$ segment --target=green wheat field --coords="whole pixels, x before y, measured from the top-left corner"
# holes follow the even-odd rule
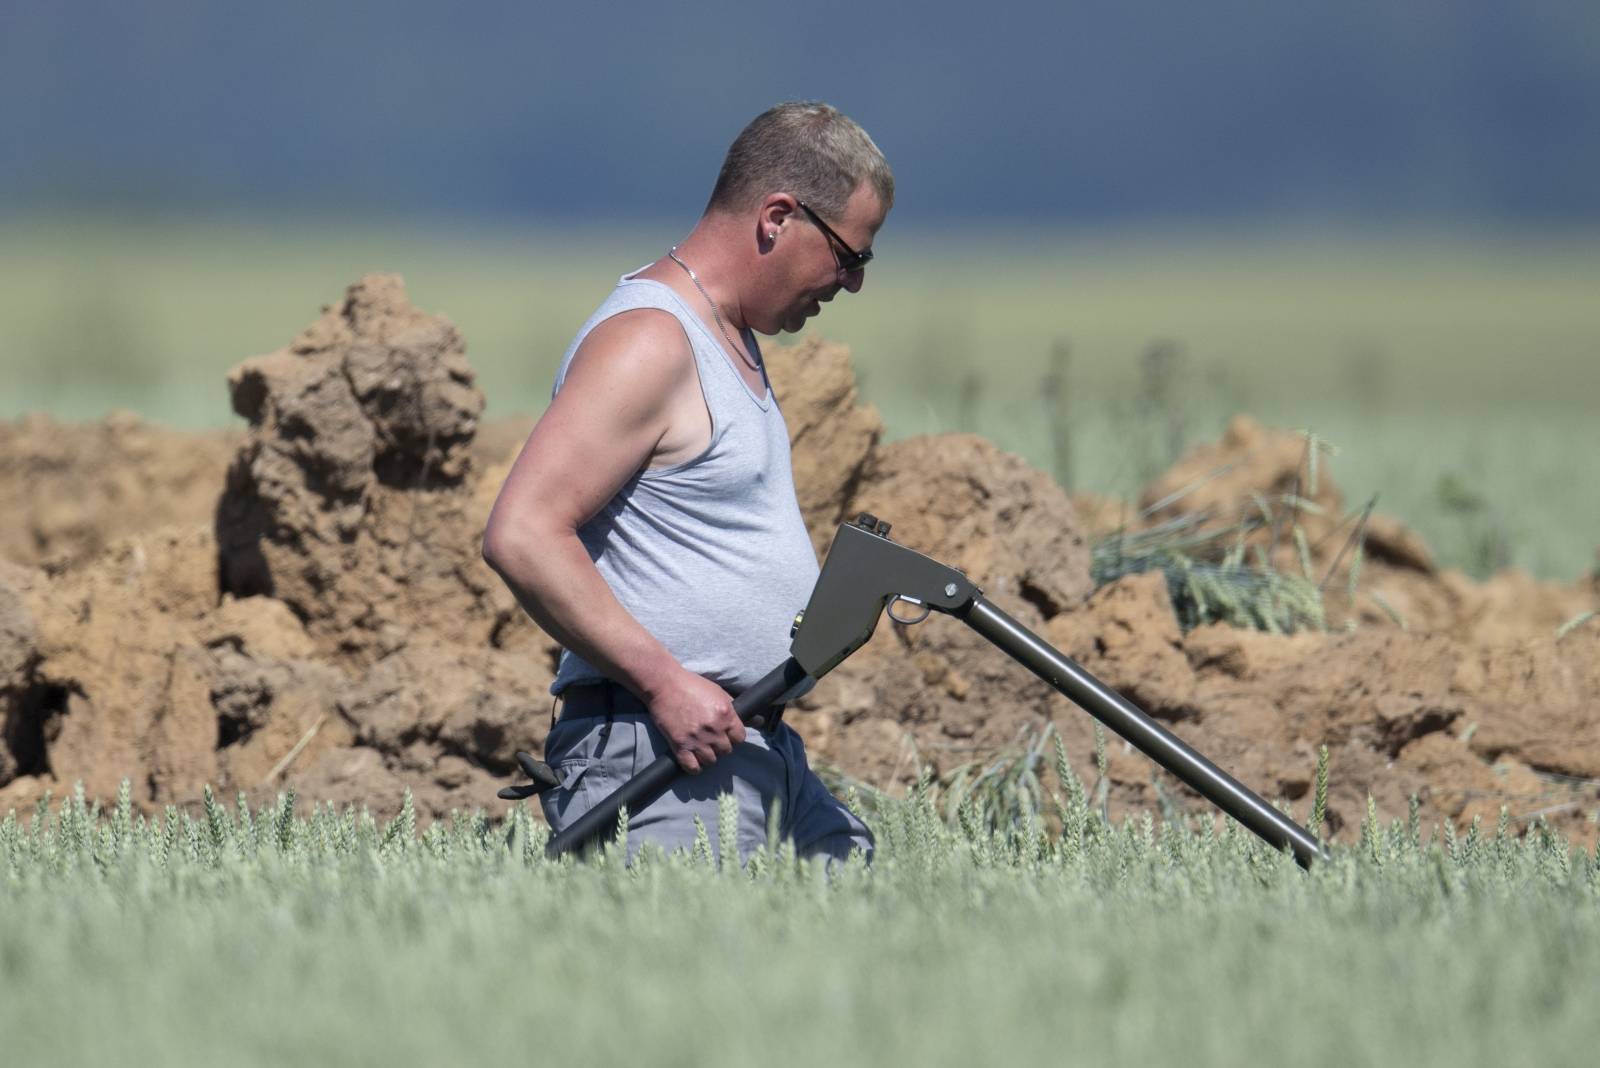
[[[1129,496],[1186,443],[1217,437],[1228,416],[1243,411],[1275,425],[1311,430],[1342,448],[1332,467],[1353,508],[1376,493],[1380,509],[1419,528],[1444,562],[1480,575],[1509,564],[1567,582],[1590,572],[1600,540],[1600,418],[1600,233],[1460,234],[1165,230],[1161,235],[976,231],[900,236],[890,220],[862,294],[837,299],[809,329],[852,346],[865,397],[882,411],[890,438],[946,430],[976,430],[1052,472],[1071,489]],[[488,398],[487,418],[540,413],[565,344],[619,275],[658,256],[681,228],[650,224],[608,231],[304,221],[278,223],[58,216],[0,221],[0,418],[40,409],[68,419],[92,419],[118,407],[182,428],[229,424],[224,375],[238,360],[279,347],[364,271],[400,272],[419,308],[447,315],[460,327]]]
[[[872,868],[798,863],[782,848],[720,866],[712,844],[733,821],[709,829],[692,854],[546,862],[542,827],[517,808],[501,823],[475,816],[418,830],[408,811],[383,828],[354,809],[296,818],[291,796],[258,811],[208,802],[204,812],[145,819],[124,803],[104,813],[75,801],[0,825],[0,1028],[9,1065],[375,1065],[507,1063],[704,1065],[1245,1064],[1331,1065],[1593,1064],[1600,1034],[1592,1003],[1600,978],[1600,859],[1536,827],[1522,839],[1479,827],[1459,838],[1368,816],[1358,842],[1307,872],[1230,825],[1106,821],[1074,780],[1046,826],[1030,819],[996,832],[976,818],[946,822],[925,793],[875,811],[881,853]]]

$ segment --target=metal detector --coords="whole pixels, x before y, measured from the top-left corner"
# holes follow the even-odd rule
[[[854,523],[841,524],[805,610],[795,619],[789,658],[734,700],[735,711],[746,724],[807,678],[819,679],[868,641],[885,609],[899,623],[918,623],[934,610],[961,620],[1276,849],[1290,848],[1302,868],[1327,856],[1311,834],[995,605],[961,572],[888,539],[890,525],[864,513]],[[620,809],[638,812],[683,774],[673,756],[659,758],[548,841],[546,853],[553,858],[588,845],[603,833],[615,830]],[[556,779],[547,766],[520,752],[517,761],[534,782],[504,788],[499,797],[520,800],[551,787]]]

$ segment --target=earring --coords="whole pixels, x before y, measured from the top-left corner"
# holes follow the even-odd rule
[[[775,241],[777,235],[776,231],[769,231],[767,236],[768,241],[771,242]]]

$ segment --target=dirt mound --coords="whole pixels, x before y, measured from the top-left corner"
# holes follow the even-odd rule
[[[1517,569],[1501,572],[1480,583],[1457,571],[1447,570],[1431,578],[1412,571],[1379,565],[1363,576],[1354,614],[1361,626],[1401,626],[1412,632],[1441,634],[1476,642],[1513,642],[1549,638],[1570,621],[1600,608],[1600,591],[1583,584],[1568,585],[1536,579]]]
[[[340,711],[354,727],[357,741],[391,757],[388,765],[411,783],[422,810],[437,813],[488,805],[496,789],[514,772],[513,755],[518,748],[538,752],[548,729],[552,702],[547,692],[553,677],[553,660],[483,647],[466,646],[438,638],[413,642],[401,653],[385,658],[339,698]]]
[[[1069,497],[1050,477],[975,434],[946,434],[908,439],[875,450],[845,513],[867,512],[900,523],[902,538],[921,552],[967,572],[992,599],[1022,602],[1045,618],[1082,603],[1092,591],[1088,542]]]
[[[909,439],[874,449],[854,489],[846,514],[866,512],[895,523],[895,536],[917,550],[965,571],[992,599],[1026,625],[1037,629],[1051,616],[1081,604],[1091,593],[1088,546],[1070,500],[1054,481],[976,435],[953,434]],[[919,762],[946,771],[973,754],[1011,742],[1020,724],[1050,715],[1051,697],[1027,671],[997,652],[971,630],[954,621],[939,617],[909,628],[886,621],[873,641],[822,681],[794,719],[819,757],[877,784],[903,783],[916,778]]]
[[[529,420],[508,420],[479,435],[481,399],[454,328],[409,306],[398,278],[369,276],[283,350],[245,362],[229,376],[235,409],[251,423],[245,434],[182,436],[124,419],[67,430],[34,418],[0,430],[7,461],[0,497],[22,515],[0,562],[0,811],[81,780],[90,794],[108,798],[127,777],[141,806],[193,803],[204,783],[260,801],[291,785],[305,801],[358,802],[390,815],[410,788],[423,818],[487,805],[518,747],[538,750],[547,728],[556,645],[533,625],[478,556],[483,522]],[[1567,587],[1508,572],[1482,584],[1436,568],[1425,544],[1397,521],[1371,516],[1356,603],[1333,612],[1336,633],[1275,636],[1216,625],[1181,631],[1160,574],[1131,575],[1094,591],[1086,523],[1135,512],[1121,502],[1069,499],[1051,479],[977,436],[953,434],[881,444],[882,420],[860,403],[846,350],[811,341],[770,353],[770,371],[794,441],[797,496],[817,547],[825,549],[838,522],[864,510],[894,522],[897,539],[968,572],[990,598],[1262,794],[1306,806],[1319,744],[1333,752],[1332,826],[1349,830],[1372,794],[1389,817],[1417,795],[1426,821],[1543,813],[1587,841],[1600,762],[1600,714],[1587,698],[1600,684],[1600,624],[1555,630],[1600,604],[1600,579]],[[1062,733],[1080,777],[1095,781],[1093,721],[958,622],[938,616],[911,628],[889,622],[790,713],[818,762],[889,789],[910,781],[924,764],[945,775],[1006,750],[1050,722]],[[1346,505],[1323,459],[1312,487],[1307,439],[1235,419],[1220,442],[1195,449],[1143,494],[1156,520],[1200,509],[1231,520],[1263,494],[1298,492],[1319,568],[1337,555]],[[1184,792],[1140,754],[1112,739],[1106,771],[1112,813],[1184,800]],[[72,479],[88,486],[72,516],[50,509]]]
[[[1294,517],[1305,526],[1309,540],[1319,542],[1342,516],[1343,494],[1325,470],[1323,449],[1307,436],[1266,428],[1245,414],[1230,420],[1219,442],[1197,444],[1141,492],[1140,507],[1157,520],[1190,513],[1208,513],[1230,522],[1259,515],[1258,497],[1293,495],[1314,505]]]
[[[774,394],[784,413],[791,440],[793,471],[799,505],[819,555],[825,553],[835,527],[849,516],[854,491],[884,429],[875,408],[860,405],[849,352],[845,347],[812,339],[790,347],[773,347],[766,361]]]
[[[203,526],[166,528],[131,538],[49,576],[23,568],[8,569],[0,586],[0,646],[6,741],[0,761],[0,806],[27,802],[43,790],[81,781],[92,795],[109,796],[126,776],[140,804],[193,801],[204,782],[260,800],[291,784],[313,799],[358,800],[391,814],[408,786],[425,815],[487,803],[513,749],[541,743],[555,652],[480,560],[476,546],[496,487],[474,477],[473,438],[482,401],[454,328],[409,306],[398,278],[365,278],[282,351],[244,363],[229,376],[236,410],[251,421],[230,466],[216,460],[209,488],[194,491]],[[488,455],[511,450],[516,427],[490,438]],[[80,436],[103,449],[122,440],[119,431]],[[197,454],[191,434],[161,437]],[[113,529],[106,516],[96,516],[95,530]]]
[[[0,786],[29,770],[37,761],[37,743],[28,735],[26,714],[37,640],[35,623],[24,598],[35,577],[24,569],[0,561]]]
[[[1388,815],[1403,811],[1410,795],[1418,795],[1429,818],[1467,820],[1509,806],[1520,817],[1553,806],[1586,839],[1594,834],[1584,818],[1597,802],[1592,790],[1579,797],[1560,776],[1594,779],[1600,752],[1600,711],[1589,698],[1600,681],[1600,634],[1511,642],[1375,629],[1345,634],[1279,636],[1214,624],[1182,635],[1162,617],[1170,615],[1164,582],[1157,576],[1131,576],[1101,590],[1083,613],[1063,615],[1046,631],[1051,640],[1102,680],[1123,692],[1218,763],[1268,795],[1298,799],[1308,787],[1317,744],[1328,744],[1332,752],[1331,822],[1335,828],[1360,819],[1369,792]]]
[[[412,788],[421,811],[432,816],[487,803],[515,748],[537,748],[544,736],[552,658],[420,636],[362,670],[325,655],[286,603],[267,597],[232,599],[215,590],[214,544],[206,527],[122,542],[89,566],[54,580],[37,572],[0,575],[0,653],[4,655],[5,762],[0,764],[0,808],[27,804],[43,790],[82,782],[91,796],[110,797],[124,777],[132,780],[134,800],[145,807],[192,802],[207,782],[227,797],[240,790],[258,804],[290,784],[315,801],[318,783],[342,783],[380,814],[397,812],[404,788]],[[174,575],[210,574],[212,590],[173,595]],[[372,754],[350,758],[351,746],[370,748]]]
[[[1329,818],[1334,830],[1359,822],[1370,793],[1387,816],[1402,814],[1415,794],[1428,821],[1494,818],[1504,804],[1522,821],[1539,812],[1586,841],[1595,834],[1586,816],[1600,801],[1582,779],[1594,779],[1592,747],[1572,740],[1594,736],[1600,713],[1589,708],[1595,648],[1575,632],[1557,642],[1556,628],[1596,604],[1592,587],[1539,583],[1512,571],[1478,585],[1457,572],[1438,573],[1425,542],[1401,523],[1377,514],[1368,518],[1357,612],[1363,630],[1342,634],[1343,613],[1333,611],[1335,633],[1282,637],[1215,625],[1182,634],[1161,575],[1130,575],[1088,597],[1087,556],[1072,509],[1049,480],[976,438],[942,434],[875,449],[850,507],[893,519],[900,538],[973,574],[997,602],[1265,796],[1308,803],[1318,745],[1329,744],[1334,766]],[[993,755],[1048,720],[1065,737],[1079,775],[1093,782],[1093,721],[955,623],[936,619],[915,629],[892,626],[820,685],[799,720],[818,755],[879,785],[910,782],[920,763],[944,772]],[[1319,566],[1330,567],[1353,526],[1325,460],[1312,481],[1306,438],[1237,419],[1219,444],[1197,448],[1142,495],[1152,523],[1193,510],[1231,518],[1255,506],[1256,496],[1293,493],[1312,503],[1299,514]],[[1187,793],[1130,747],[1114,739],[1107,756],[1112,811],[1150,806]],[[1086,500],[1090,513],[1101,518],[1132,511],[1113,502]]]
[[[1239,415],[1230,420],[1220,440],[1195,445],[1140,493],[1140,509],[1147,513],[1142,526],[1187,515],[1207,514],[1223,525],[1258,519],[1269,523],[1248,540],[1257,545],[1277,544],[1276,565],[1292,569],[1301,565],[1292,534],[1296,524],[1304,531],[1310,556],[1320,577],[1337,562],[1345,565],[1338,574],[1348,573],[1351,544],[1359,526],[1366,562],[1430,576],[1436,571],[1432,553],[1422,538],[1395,518],[1373,513],[1363,518],[1347,512],[1344,494],[1330,471],[1328,445],[1308,435],[1265,427],[1247,415]],[[1118,514],[1107,508],[1101,516]]]
[[[275,766],[321,716],[320,735],[300,745],[295,757],[314,756],[320,748],[348,744],[352,734],[326,719],[332,694],[345,680],[340,671],[314,659],[314,649],[299,622],[281,602],[218,600],[215,544],[208,527],[167,530],[117,543],[91,564],[53,580],[36,573],[24,584],[0,582],[0,602],[16,606],[29,622],[24,677],[13,689],[6,726],[12,761],[0,771],[1,799],[22,803],[44,789],[81,781],[91,796],[112,797],[123,777],[131,780],[135,800],[146,805],[191,802],[206,783],[223,790],[251,788],[283,771]]]
[[[1272,562],[1283,571],[1299,574],[1302,563],[1291,532],[1296,523],[1305,531],[1313,577],[1323,584],[1329,627],[1340,631],[1348,619],[1363,627],[1399,627],[1409,632],[1441,634],[1469,641],[1519,641],[1551,637],[1565,623],[1600,606],[1595,585],[1541,582],[1513,568],[1480,583],[1455,570],[1439,570],[1424,539],[1397,519],[1377,513],[1363,517],[1348,509],[1323,448],[1305,435],[1267,428],[1246,416],[1236,416],[1217,442],[1198,444],[1141,493],[1141,507],[1150,511],[1143,520],[1129,523],[1129,510],[1112,502],[1092,501],[1095,529],[1106,531],[1125,524],[1134,529],[1185,515],[1210,514],[1223,526],[1262,515],[1263,503],[1289,494],[1309,502],[1308,506],[1271,506],[1275,525],[1256,531],[1249,541],[1278,546]],[[1352,566],[1358,567],[1355,603],[1348,598],[1348,580]],[[1360,563],[1353,548],[1360,541]],[[1312,455],[1319,457],[1313,474]]]
[[[164,526],[209,523],[228,460],[241,435],[236,431],[184,432],[148,425],[132,413],[120,412],[93,424],[67,425],[38,414],[0,425],[0,512],[8,518],[0,527],[0,557],[26,566],[48,565],[57,570],[83,564],[119,538]]]
[[[8,734],[12,739],[13,775],[55,774],[70,782],[80,778],[91,795],[112,796],[123,776],[137,776],[140,799],[155,803],[190,798],[205,782],[217,782],[216,719],[210,710],[203,650],[191,636],[192,614],[205,599],[206,575],[215,589],[214,549],[205,527],[185,533],[117,543],[91,567],[54,581],[35,580],[16,592],[32,624],[33,637],[23,689],[8,711]]]
[[[289,605],[325,654],[367,661],[399,648],[413,628],[478,626],[482,640],[494,615],[489,574],[478,559],[479,519],[472,511],[470,444],[483,403],[457,332],[447,321],[412,309],[398,277],[369,275],[284,349],[240,364],[229,376],[234,408],[251,426],[231,467],[217,517],[223,590],[236,596],[270,595]],[[475,571],[477,581],[462,582],[462,574]]]
[[[316,659],[315,647],[301,624],[283,603],[263,597],[240,600],[227,599],[197,626],[195,636],[208,653],[206,659],[209,700],[215,716],[218,774],[222,786],[259,796],[276,790],[284,773],[306,767],[323,752],[352,744],[353,732],[337,712],[336,695],[348,682],[343,672]]]

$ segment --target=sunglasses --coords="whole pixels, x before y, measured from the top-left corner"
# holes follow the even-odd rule
[[[872,250],[857,251],[846,242],[807,205],[802,201],[796,200],[798,205],[818,228],[824,233],[831,243],[839,270],[843,273],[849,273],[863,269],[875,256]]]

